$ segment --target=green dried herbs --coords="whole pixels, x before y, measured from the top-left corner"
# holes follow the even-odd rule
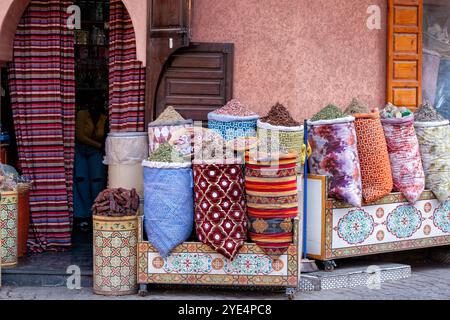
[[[185,162],[184,158],[183,157],[172,145],[168,143],[163,143],[165,144],[160,145],[158,149],[156,149],[154,153],[152,153],[148,159],[149,161],[156,162],[177,163],[181,163]]]
[[[329,120],[336,119],[345,117],[345,115],[340,108],[332,104],[330,104],[324,108],[315,115],[313,117],[310,121]]]

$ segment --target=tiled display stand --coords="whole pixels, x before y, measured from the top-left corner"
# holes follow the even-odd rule
[[[355,208],[341,202],[328,198],[327,189],[327,177],[311,175],[308,178],[308,221],[307,240],[309,257],[317,260],[331,262],[336,259],[430,247],[450,245],[450,200],[440,204],[431,191],[425,191],[418,202],[414,205],[410,205],[400,193],[393,193],[375,203],[364,205],[360,208]],[[325,263],[326,268],[333,268],[333,263]]]

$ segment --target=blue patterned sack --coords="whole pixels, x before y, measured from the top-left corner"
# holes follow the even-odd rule
[[[220,134],[227,141],[243,137],[256,137],[256,127],[259,116],[250,116],[244,117],[225,115],[221,115],[213,113],[209,113],[208,116],[208,128],[214,130]]]
[[[167,257],[174,248],[187,240],[190,236],[193,230],[194,216],[193,191],[193,180],[191,163],[182,164],[178,163],[161,163],[144,161],[144,226],[149,243],[155,247],[163,258]]]

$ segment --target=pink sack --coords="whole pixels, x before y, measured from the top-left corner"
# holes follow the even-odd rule
[[[382,122],[387,144],[392,170],[394,187],[394,191],[401,192],[410,203],[415,203],[420,197],[425,188],[425,177],[420,152],[418,140],[414,128],[414,115],[403,118],[399,118],[381,119]]]

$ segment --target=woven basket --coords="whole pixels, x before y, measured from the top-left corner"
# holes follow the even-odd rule
[[[110,296],[130,295],[137,293],[137,252],[138,230],[138,220],[136,216],[128,217],[113,217],[93,216],[93,228],[94,235],[93,239],[94,255],[94,286],[93,290],[95,294]]]
[[[6,268],[16,267],[18,260],[18,209],[17,211],[18,203],[18,194],[16,190],[11,192],[1,192],[0,207],[0,227],[1,249],[1,267]]]

